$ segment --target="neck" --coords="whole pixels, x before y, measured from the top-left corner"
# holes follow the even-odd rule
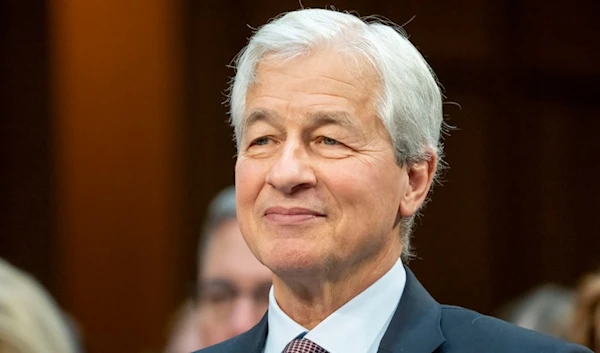
[[[366,259],[360,264],[353,266],[341,266],[329,271],[323,271],[316,275],[307,275],[279,276],[274,273],[273,282],[275,297],[280,308],[291,318],[306,329],[310,330],[345,304],[369,287],[389,271],[400,257],[401,248],[390,247],[383,255],[373,259]]]

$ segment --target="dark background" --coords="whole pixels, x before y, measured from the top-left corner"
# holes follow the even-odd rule
[[[227,126],[223,92],[233,71],[226,66],[251,34],[248,25],[256,27],[281,12],[298,8],[296,1],[93,0],[81,1],[9,1],[0,3],[0,189],[0,255],[38,278],[82,327],[88,352],[159,352],[164,341],[169,319],[194,276],[196,238],[207,202],[219,189],[233,182],[234,152],[231,129]],[[600,6],[597,1],[488,0],[390,1],[336,1],[337,9],[358,11],[360,15],[381,14],[400,24],[414,18],[405,28],[443,82],[448,100],[462,106],[446,105],[447,122],[458,127],[445,141],[449,168],[417,226],[414,240],[419,257],[410,265],[437,300],[491,313],[508,300],[547,280],[573,286],[582,274],[600,265],[598,154],[600,64]],[[302,1],[305,7],[321,7],[332,2]]]

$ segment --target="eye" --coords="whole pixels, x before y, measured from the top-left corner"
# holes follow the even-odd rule
[[[215,304],[232,301],[238,295],[238,291],[235,286],[227,281],[223,280],[211,280],[201,284],[198,294],[198,298],[201,302]]]
[[[260,146],[267,145],[269,142],[269,138],[265,136],[253,140],[250,144],[250,146]]]
[[[337,140],[327,137],[323,136],[325,137],[321,137],[319,142],[323,144],[323,145],[332,146],[340,145],[340,144]]]
[[[327,137],[324,137],[322,142],[326,145],[337,145],[338,143],[339,142],[335,140]]]
[[[347,141],[343,136],[342,139],[343,143],[336,139],[321,135],[317,135],[317,136],[312,143],[314,148],[314,152],[320,156],[327,159],[339,159],[348,157],[353,154],[353,149],[345,143]],[[334,134],[334,136],[338,136],[338,134]]]

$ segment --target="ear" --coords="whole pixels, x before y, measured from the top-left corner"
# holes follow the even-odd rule
[[[406,165],[407,170],[408,182],[404,193],[401,198],[399,212],[402,217],[409,217],[415,214],[424,203],[430,189],[435,171],[437,166],[437,157],[436,153],[431,153],[429,160],[424,160],[410,165]]]

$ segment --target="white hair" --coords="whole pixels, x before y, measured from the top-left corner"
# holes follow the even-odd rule
[[[22,353],[75,353],[77,349],[74,337],[63,314],[49,294],[30,276],[14,267],[0,258],[0,347],[12,351]]]
[[[287,60],[307,55],[320,48],[326,47],[349,56],[357,62],[367,60],[375,70],[379,80],[380,90],[376,99],[376,110],[390,135],[395,151],[395,155],[399,165],[427,161],[437,155],[438,165],[442,165],[443,148],[440,137],[444,126],[442,112],[442,95],[434,73],[418,50],[410,43],[404,30],[396,24],[374,17],[361,18],[348,13],[325,9],[302,9],[284,14],[258,29],[250,39],[248,44],[234,59],[235,76],[232,80],[229,92],[230,116],[238,149],[244,126],[243,121],[247,88],[256,82],[256,69],[259,62],[267,55],[273,59]],[[414,216],[401,219],[401,230],[403,246],[403,259],[407,260],[412,256],[409,241]]]

